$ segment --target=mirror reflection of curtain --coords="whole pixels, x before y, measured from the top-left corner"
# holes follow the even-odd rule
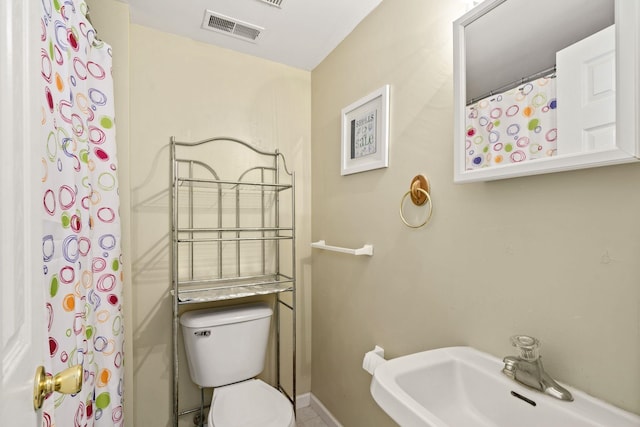
[[[43,260],[43,267],[48,323],[49,354],[45,356],[47,372],[55,373],[78,364],[83,366],[84,377],[81,391],[75,395],[52,394],[45,402],[43,408],[43,426],[118,426],[123,424],[123,360],[124,354],[122,304],[122,264],[120,244],[121,237],[116,152],[111,48],[96,37],[96,33],[86,16],[87,6],[84,0],[42,0],[41,33],[42,121],[46,137],[42,142]]]
[[[557,155],[557,107],[555,75],[528,82],[505,92],[493,95],[467,106],[465,112],[466,170],[526,161]]]

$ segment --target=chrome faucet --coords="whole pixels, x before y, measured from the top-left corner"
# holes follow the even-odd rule
[[[539,350],[540,342],[535,338],[523,335],[520,335],[511,337],[512,344],[520,350],[520,357],[512,356],[508,356],[503,359],[505,365],[502,372],[520,383],[531,388],[535,389],[562,400],[569,401],[574,401],[571,393],[555,381],[544,371]]]

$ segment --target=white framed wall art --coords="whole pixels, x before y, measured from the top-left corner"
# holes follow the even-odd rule
[[[342,128],[341,175],[346,175],[375,169],[388,167],[389,121],[389,84],[381,88],[342,109],[342,117],[341,124]]]

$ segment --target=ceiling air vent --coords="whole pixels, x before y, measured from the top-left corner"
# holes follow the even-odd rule
[[[270,5],[275,6],[281,8],[282,6],[283,0],[259,0]]]
[[[202,27],[202,28],[221,33],[245,40],[245,41],[256,42],[259,36],[264,29],[262,27],[244,22],[237,19],[233,18],[207,10],[206,9]]]

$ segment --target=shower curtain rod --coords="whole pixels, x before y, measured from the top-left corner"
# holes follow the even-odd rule
[[[471,105],[480,100],[498,93],[504,92],[525,83],[532,81],[541,77],[543,77],[549,73],[553,73],[555,74],[551,77],[555,77],[556,65],[553,66],[530,75],[511,82],[500,87],[496,89],[490,91],[478,97],[473,98],[467,102],[467,106]]]

